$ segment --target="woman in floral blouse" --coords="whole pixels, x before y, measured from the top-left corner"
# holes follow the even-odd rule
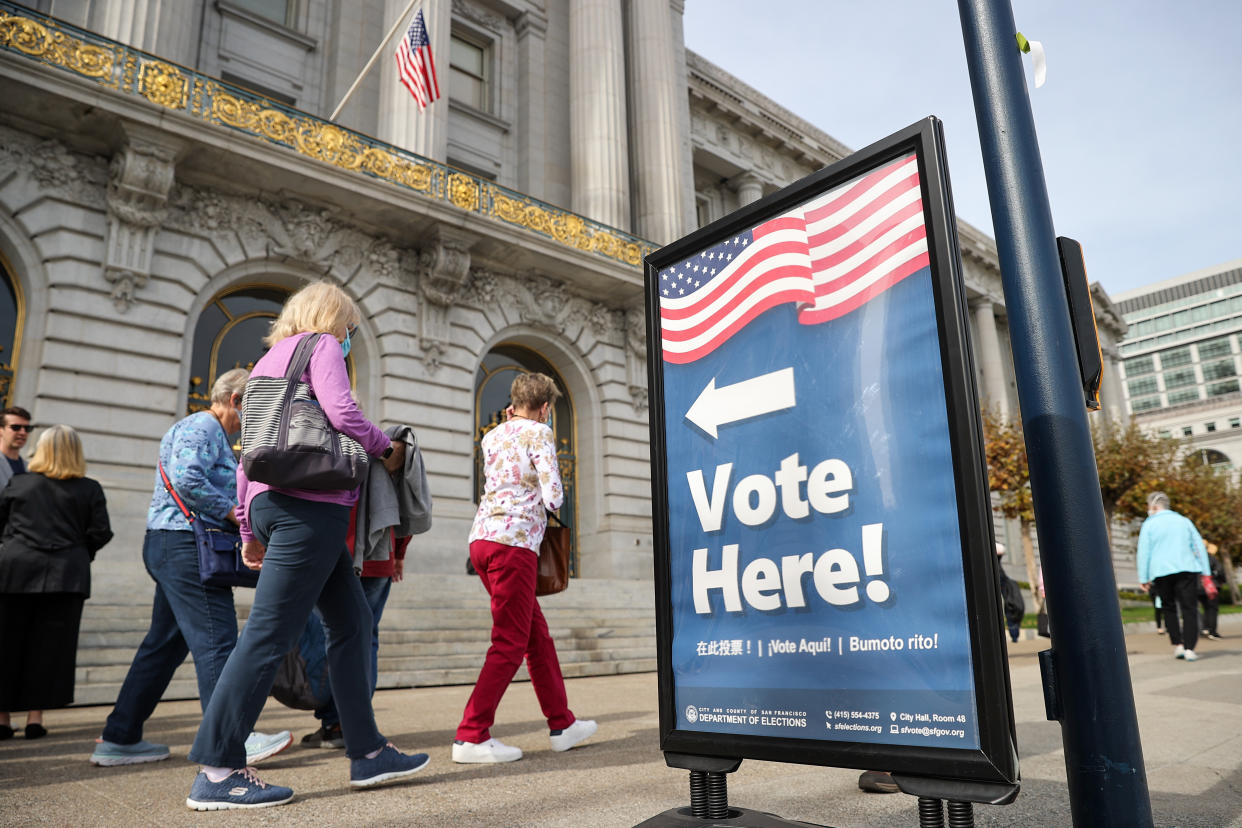
[[[555,647],[535,596],[538,551],[546,529],[546,510],[558,510],[564,501],[553,432],[547,422],[559,392],[550,377],[538,373],[519,376],[512,384],[509,419],[490,431],[481,442],[486,486],[469,536],[471,560],[491,598],[492,626],[491,645],[457,731],[451,757],[458,763],[492,763],[517,761],[523,751],[490,737],[489,732],[500,700],[524,658],[550,732],[551,748],[564,752],[596,733],[596,722],[576,719],[570,710]]]

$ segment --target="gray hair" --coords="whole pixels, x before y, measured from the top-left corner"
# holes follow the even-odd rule
[[[1167,509],[1171,508],[1169,497],[1164,492],[1156,491],[1150,494],[1147,499],[1148,509]]]
[[[251,373],[245,368],[235,368],[224,373],[217,377],[211,389],[211,404],[217,403],[230,404],[233,394],[241,396],[244,392],[246,383]]]

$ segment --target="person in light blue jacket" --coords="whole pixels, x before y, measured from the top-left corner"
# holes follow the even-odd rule
[[[1140,530],[1137,555],[1138,574],[1143,590],[1153,591],[1160,599],[1165,615],[1165,623],[1176,658],[1192,661],[1197,659],[1194,649],[1199,635],[1197,592],[1200,575],[1211,574],[1205,544],[1192,521],[1171,509],[1168,496],[1162,492],[1153,492],[1148,498],[1148,516]]]

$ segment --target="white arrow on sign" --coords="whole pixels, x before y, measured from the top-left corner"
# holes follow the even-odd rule
[[[795,385],[793,368],[789,367],[730,385],[717,388],[713,377],[692,405],[685,416],[692,423],[713,438],[717,438],[717,430],[719,426],[771,413],[796,406]]]

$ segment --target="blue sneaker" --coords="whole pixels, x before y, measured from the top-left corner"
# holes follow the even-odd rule
[[[290,731],[286,730],[272,735],[259,732],[252,732],[245,741],[246,759],[246,765],[252,765],[271,757],[287,749],[294,742]]]
[[[354,787],[369,787],[391,780],[411,775],[426,766],[430,760],[426,753],[406,755],[399,751],[389,742],[374,759],[351,759],[350,785]]]
[[[169,746],[142,741],[128,745],[118,744],[99,739],[90,760],[91,764],[98,766],[115,766],[160,761],[170,757]]]
[[[195,779],[189,796],[186,800],[187,807],[200,811],[261,808],[285,804],[293,798],[292,788],[265,784],[259,779],[254,769],[248,768],[236,770],[220,782],[211,782],[205,772],[200,772]]]

